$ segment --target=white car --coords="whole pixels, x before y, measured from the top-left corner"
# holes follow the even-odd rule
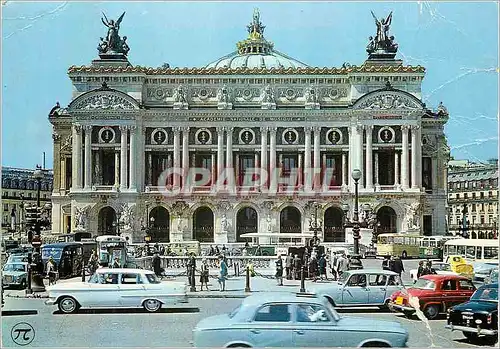
[[[158,312],[164,304],[187,303],[187,285],[183,282],[161,281],[152,271],[140,269],[122,268],[99,268],[87,282],[63,282],[46,288],[48,292],[49,299],[44,304],[51,305],[57,304],[60,311],[64,313],[74,313],[80,308],[138,308],[142,307],[149,312]]]
[[[441,262],[432,262],[432,267],[436,272],[436,274],[441,275],[460,275],[457,273],[452,271],[449,263]],[[418,269],[411,269],[410,272],[410,278],[415,282],[418,280],[417,275]]]

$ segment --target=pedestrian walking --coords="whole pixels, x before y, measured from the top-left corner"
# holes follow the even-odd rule
[[[422,275],[428,275],[437,274],[434,268],[432,268],[432,262],[429,260],[427,260],[427,262],[426,266],[424,270],[424,274]]]
[[[384,260],[382,262],[382,269],[385,270],[390,270],[389,264],[390,258],[389,254],[388,256],[387,254],[384,258]]]
[[[203,290],[203,285],[205,285],[207,291],[209,291],[208,287],[209,275],[209,269],[208,262],[206,258],[204,258],[203,257],[201,266],[200,283],[200,290]]]
[[[417,279],[419,279],[422,275],[426,275],[424,273],[424,261],[419,261],[418,265],[417,274]],[[416,280],[415,281],[416,283]]]
[[[337,253],[332,251],[331,264],[331,269],[334,281],[338,279],[338,271],[337,267],[338,261],[338,255]]]
[[[340,278],[342,276],[343,272],[348,270],[348,261],[345,254],[342,254],[339,258],[337,262],[337,268],[338,278]]]
[[[322,254],[318,260],[319,274],[321,280],[327,279],[327,275],[326,266],[327,265],[326,256],[325,254]]]
[[[55,262],[52,256],[50,256],[47,262],[46,267],[46,273],[49,279],[49,286],[55,284],[57,279],[56,277],[57,275],[57,267]]]
[[[295,281],[300,279],[300,272],[302,264],[300,259],[296,253],[293,260],[293,271]]]
[[[281,255],[279,255],[277,260],[276,263],[276,272],[275,276],[277,280],[277,285],[279,286],[283,286],[283,261],[281,257]]]
[[[291,273],[293,266],[293,258],[292,253],[290,253],[286,256],[285,263],[286,279],[289,280],[291,279]]]
[[[220,256],[220,254],[221,254],[218,246],[216,244],[215,250],[215,254],[216,256]]]
[[[225,283],[227,278],[228,272],[228,270],[226,262],[224,260],[223,256],[219,256],[219,260],[220,266],[219,275],[218,279],[220,287],[220,291],[225,291]]]
[[[315,282],[317,281],[318,269],[318,261],[314,255],[312,255],[309,262],[309,277],[313,280],[311,281]]]
[[[388,264],[389,268],[389,270],[395,272],[395,257],[392,255],[389,260]]]
[[[398,274],[399,278],[399,281],[401,285],[403,284],[401,276],[402,272],[404,272],[404,266],[402,261],[400,257],[399,256],[395,258],[394,257],[393,266],[393,271]]]
[[[155,252],[152,262],[153,270],[156,276],[161,277],[162,275],[161,260],[158,252]]]

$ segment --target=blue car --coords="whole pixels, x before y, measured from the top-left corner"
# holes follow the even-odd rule
[[[397,322],[344,316],[339,315],[327,298],[310,295],[299,295],[291,293],[271,292],[265,292],[247,297],[238,307],[229,314],[213,316],[207,318],[198,323],[193,331],[194,347],[327,347],[405,347],[409,336],[408,331]]]
[[[400,284],[398,275],[391,271],[376,269],[362,269],[358,270],[352,270],[344,272],[338,281],[331,283],[320,285],[320,284],[309,287],[308,292],[329,298],[332,303],[336,307],[378,306],[382,308],[386,307],[393,293],[402,289],[404,287]]]

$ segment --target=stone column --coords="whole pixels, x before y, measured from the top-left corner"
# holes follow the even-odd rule
[[[218,129],[217,127],[217,135],[218,139],[217,146],[217,181],[219,185],[219,188],[222,189],[224,185],[223,180],[221,180],[222,174],[224,170],[224,149],[223,151],[224,141],[223,137],[224,135],[224,129],[223,127],[219,127]]]
[[[269,129],[268,127],[262,127],[260,128],[261,134],[261,142],[260,159],[261,157],[260,166],[261,170],[260,182],[261,190],[262,190],[266,188],[266,184],[269,177],[268,169],[267,156],[267,137]]]
[[[302,187],[303,185],[303,171],[304,171],[302,163],[303,163],[303,155],[302,153],[298,153],[298,161],[297,178],[298,186]]]
[[[354,182],[352,178],[352,171],[354,167],[355,157],[356,155],[354,150],[355,148],[355,134],[353,130],[353,126],[348,127],[349,142],[348,159],[348,163],[347,180],[349,189],[353,192],[354,192]]]
[[[277,127],[271,127],[269,128],[270,134],[270,154],[269,179],[270,181],[269,188],[273,190],[276,190],[277,184],[277,177],[275,172],[276,166],[276,137]]]
[[[148,168],[147,175],[147,184],[148,186],[152,186],[152,152],[150,151],[148,152],[147,153],[147,170]]]
[[[378,152],[376,152],[374,153],[375,159],[374,157],[375,173],[375,188],[377,191],[380,190],[379,177],[379,165]]]
[[[314,188],[317,189],[321,184],[321,180],[320,176],[321,168],[320,147],[320,137],[321,127],[313,127],[314,135]]]
[[[369,190],[373,190],[373,168],[372,159],[373,155],[372,142],[372,134],[373,126],[371,125],[366,125],[366,180],[366,189]]]
[[[120,126],[121,135],[120,158],[120,190],[125,190],[127,187],[127,134],[128,126]]]
[[[235,176],[236,182],[235,180],[236,186],[240,186],[241,185],[240,178],[240,168],[239,153],[236,153],[235,156]]]
[[[119,186],[119,174],[120,168],[119,155],[118,151],[115,150],[115,182],[114,186],[117,187]]]
[[[311,151],[311,132],[313,128],[309,126],[304,127],[305,139],[304,163],[304,187],[305,191],[310,191],[312,188],[312,174]]]
[[[400,184],[399,183],[400,179],[399,178],[399,155],[398,151],[395,151],[395,178],[394,185],[396,189],[398,188]]]
[[[418,166],[418,158],[419,150],[418,152],[419,143],[417,139],[418,137],[418,132],[419,126],[415,125],[412,125],[411,136],[412,141],[411,150],[411,188],[416,190],[419,186],[418,181],[418,174],[417,174],[420,169]]]
[[[416,178],[417,182],[417,186],[418,188],[422,188],[422,148],[421,135],[422,129],[419,125],[417,128],[417,143],[416,141],[417,147],[416,146],[417,156],[417,176]]]
[[[82,165],[81,163],[82,161],[81,138],[82,126],[78,124],[73,125],[72,144],[72,189],[81,189],[82,187],[81,173]]]
[[[216,173],[217,169],[216,164],[216,158],[215,153],[212,152],[211,155],[211,187],[215,185],[216,181]]]
[[[84,149],[85,153],[84,158],[85,162],[84,169],[84,190],[90,190],[92,186],[92,170],[91,147],[91,139],[92,125],[85,125],[84,128],[85,133],[84,142],[85,142]]]
[[[402,132],[402,145],[401,168],[401,186],[403,190],[408,189],[409,182],[408,163],[409,158],[408,157],[408,134],[409,126],[407,125],[403,125],[401,126]]]
[[[133,190],[137,190],[136,178],[137,176],[136,161],[137,157],[136,146],[136,126],[131,126],[130,129],[130,168],[129,189]]]
[[[321,182],[323,182],[323,178],[325,177],[327,160],[327,154],[325,153],[323,153],[321,157],[321,165],[322,163],[321,169],[323,168],[322,166],[325,166],[325,170],[322,174],[320,170]],[[321,184],[328,189],[326,190],[328,190],[331,184],[331,177],[327,178],[325,178],[325,182]],[[334,163],[335,165],[335,162]]]
[[[359,183],[359,189],[362,189],[364,186],[364,182],[365,174],[363,171],[363,126],[358,124],[355,128],[356,132],[356,144],[355,142],[357,149],[356,160],[355,165],[356,163],[356,168],[360,170],[362,175],[358,183]]]
[[[228,189],[233,190],[234,186],[235,188],[235,183],[234,179],[235,177],[233,161],[233,151],[232,147],[233,141],[233,132],[234,128],[233,127],[230,127],[226,128],[226,169],[228,172],[226,177],[228,178]]]
[[[99,168],[99,170],[96,174],[95,172],[95,178],[93,178],[93,182],[97,185],[101,185],[102,183],[102,163],[100,157],[100,152],[98,149],[95,153],[94,160],[94,168]]]
[[[174,172],[173,179],[173,186],[177,189],[180,185],[180,172],[180,167],[181,169],[179,155],[180,157],[180,134],[181,128],[179,127],[173,127],[173,132],[174,136],[173,143],[173,160],[174,164],[173,165],[174,169],[173,174]]]
[[[346,152],[342,152],[342,187],[345,188],[348,184],[348,173],[347,154]]]
[[[189,170],[189,127],[183,127],[182,130],[182,170],[183,168],[182,185],[183,187],[187,187],[189,184],[187,181],[187,177]]]
[[[67,191],[66,190],[66,158],[65,156],[61,156],[60,167],[60,190],[63,192]]]

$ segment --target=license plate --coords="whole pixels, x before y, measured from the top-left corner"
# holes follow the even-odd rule
[[[396,304],[401,305],[403,304],[403,297],[397,297],[396,300]]]
[[[463,313],[462,318],[465,320],[471,320],[473,319],[473,315],[464,315]]]

